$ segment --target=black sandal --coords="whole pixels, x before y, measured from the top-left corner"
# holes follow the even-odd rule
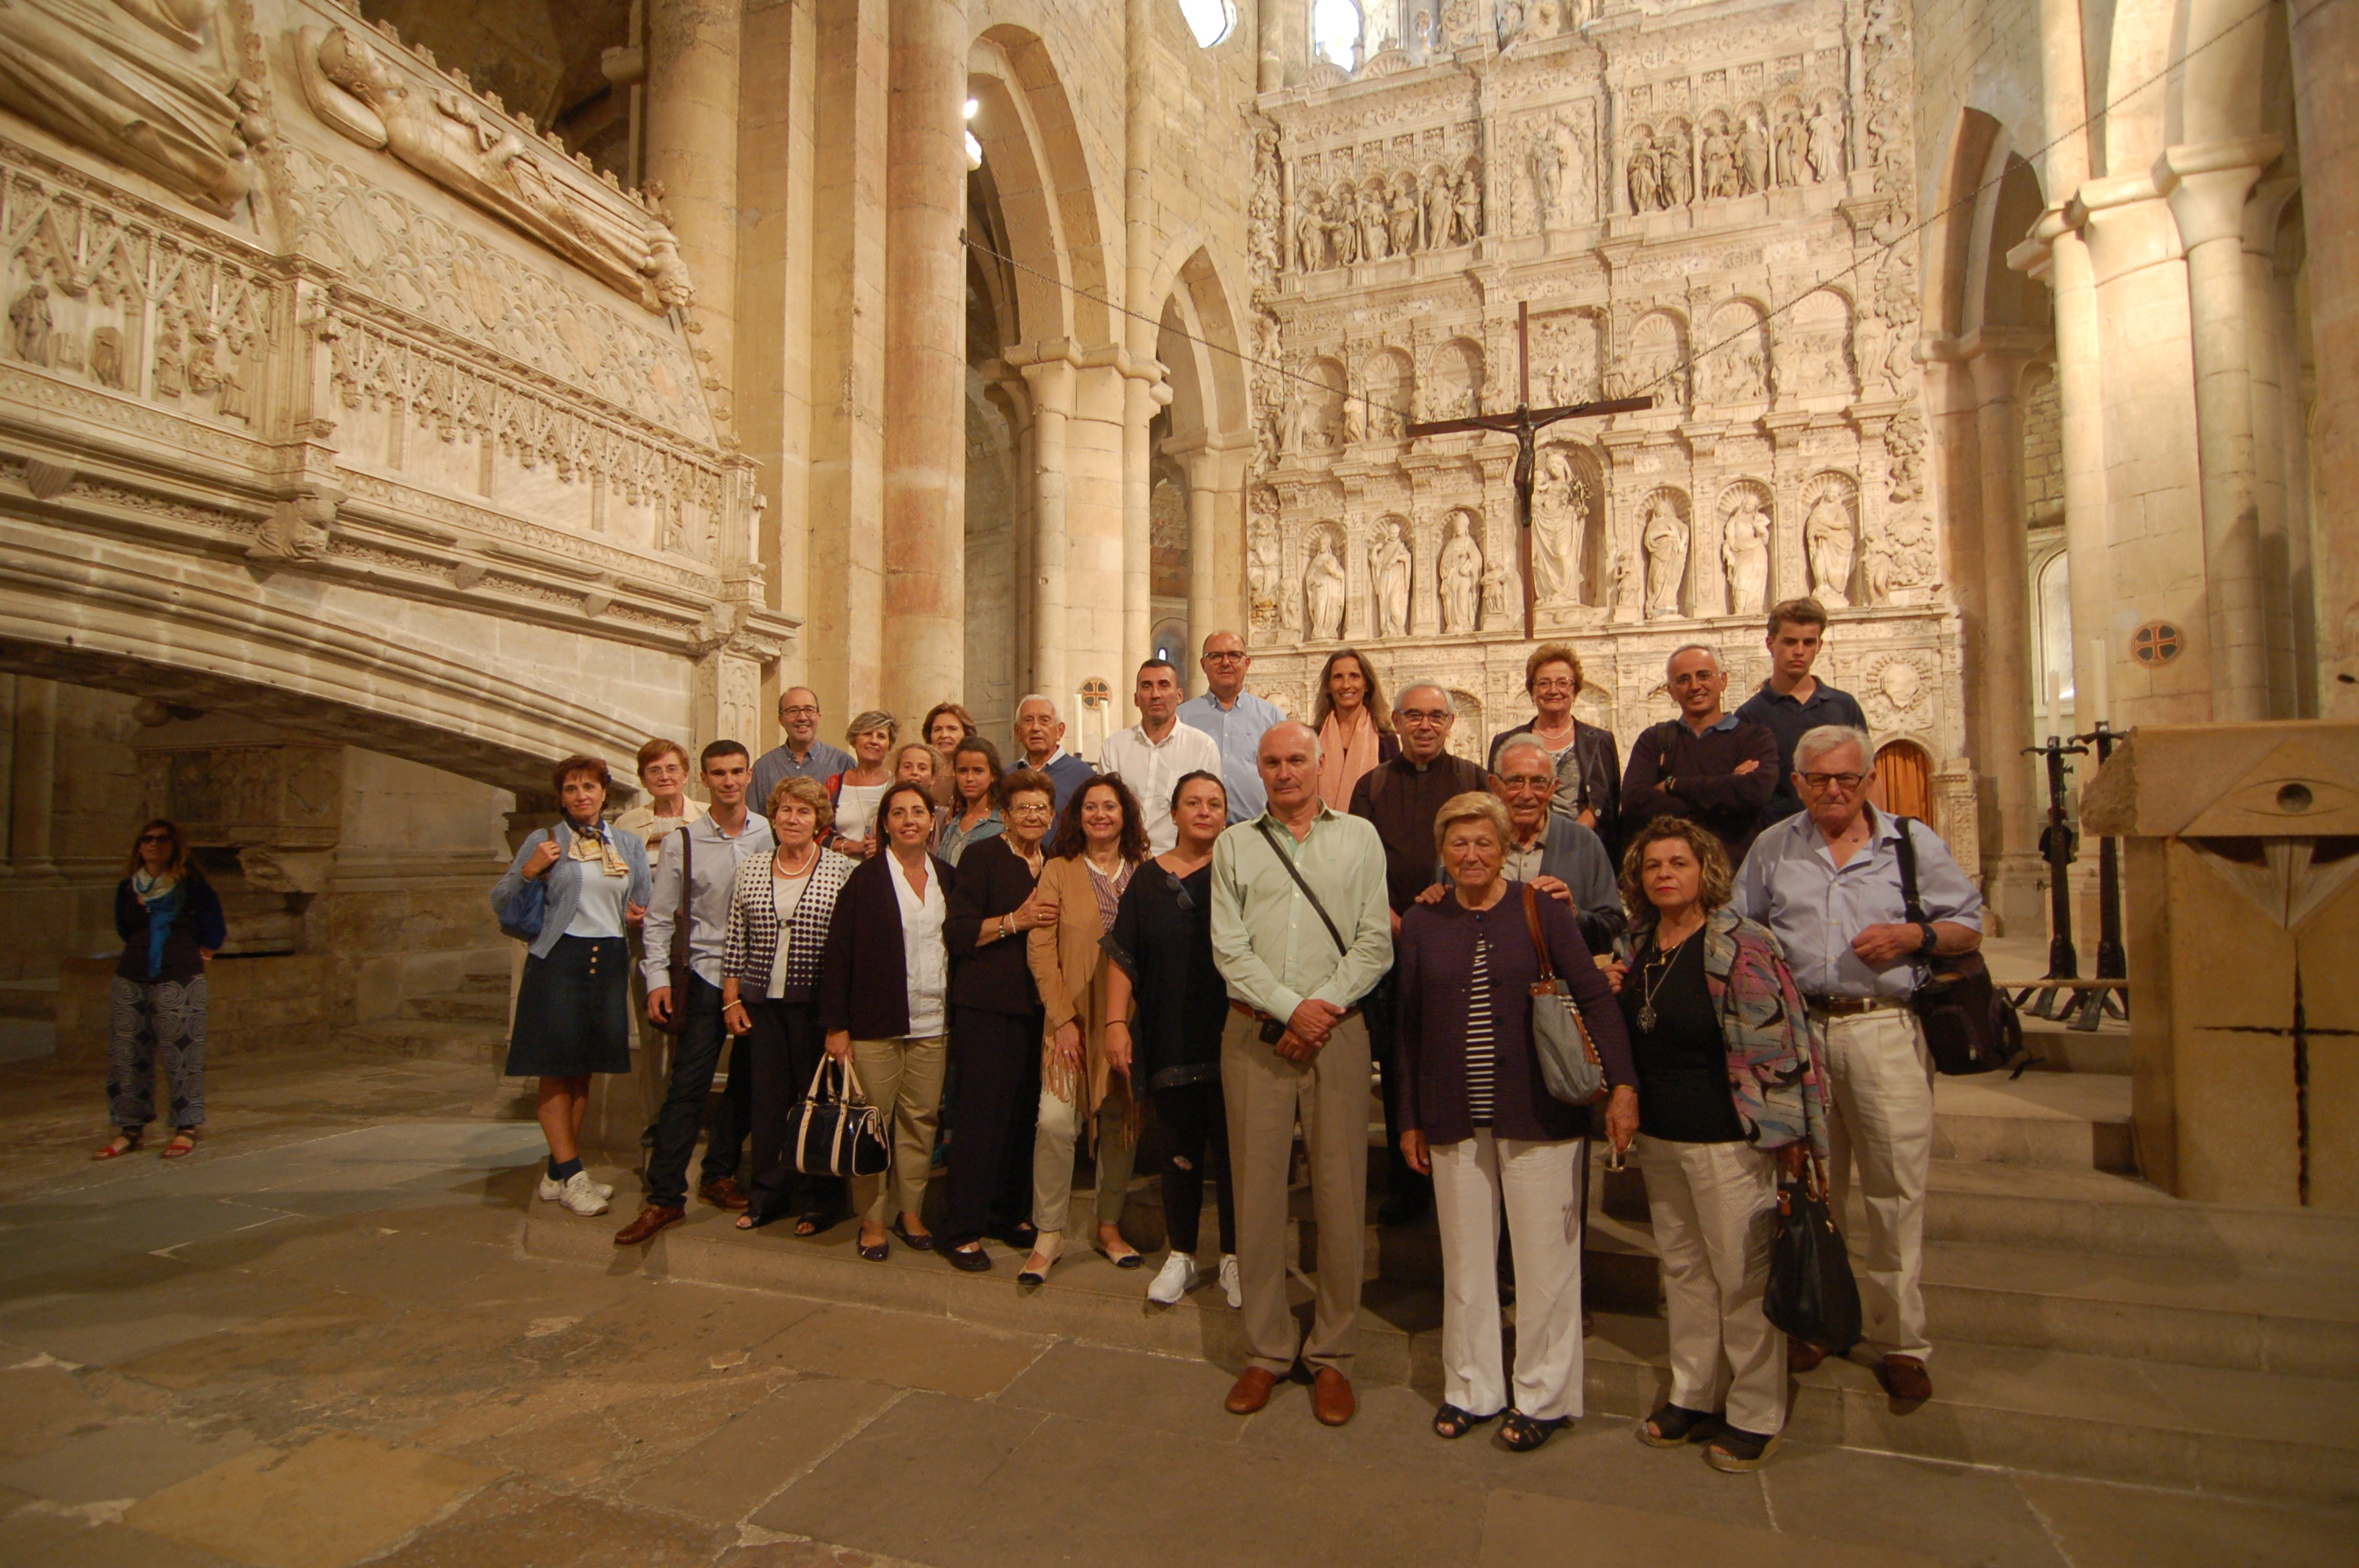
[[[1453,1440],[1461,1438],[1478,1426],[1491,1421],[1495,1416],[1479,1416],[1445,1401],[1436,1411],[1432,1424],[1436,1434],[1445,1439]]]
[[[810,1237],[821,1234],[828,1227],[827,1217],[822,1211],[807,1211],[797,1219],[792,1234],[800,1237]]]
[[[1702,1441],[1716,1434],[1719,1430],[1718,1418],[1712,1413],[1665,1403],[1636,1428],[1637,1439],[1649,1446],[1671,1448]]]
[[[1530,1417],[1511,1408],[1504,1415],[1499,1436],[1503,1444],[1511,1450],[1521,1453],[1531,1452],[1542,1446],[1556,1431],[1571,1425],[1571,1418],[1566,1417],[1543,1420]]]
[[[1782,1440],[1777,1433],[1760,1434],[1727,1426],[1705,1451],[1705,1461],[1715,1470],[1734,1474],[1747,1473],[1760,1469]]]

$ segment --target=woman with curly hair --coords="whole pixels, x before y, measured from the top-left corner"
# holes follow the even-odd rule
[[[1041,1283],[1060,1254],[1071,1207],[1075,1142],[1086,1125],[1096,1162],[1095,1247],[1119,1268],[1140,1268],[1144,1258],[1122,1238],[1118,1225],[1134,1166],[1139,1115],[1128,1074],[1114,1069],[1106,1051],[1109,961],[1101,939],[1114,927],[1124,891],[1150,849],[1141,810],[1130,788],[1117,776],[1094,779],[1068,801],[1039,881],[1041,893],[1060,910],[1054,928],[1035,930],[1027,941],[1030,966],[1046,1014],[1034,1165],[1033,1223],[1039,1234],[1019,1282]]]
[[[1662,1448],[1703,1442],[1707,1463],[1728,1473],[1757,1470],[1776,1445],[1786,1416],[1787,1344],[1763,1314],[1781,1162],[1826,1157],[1825,1102],[1818,1042],[1799,989],[1770,932],[1730,908],[1734,877],[1719,838],[1687,818],[1660,817],[1637,829],[1625,850],[1620,881],[1632,925],[1609,971],[1618,987],[1639,1085],[1636,1149],[1643,1171],[1668,1306],[1672,1379],[1668,1400],[1636,1429],[1640,1441]],[[1625,1147],[1631,1133],[1618,1129],[1614,1141]]]

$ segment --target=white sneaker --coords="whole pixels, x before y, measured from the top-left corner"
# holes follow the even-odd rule
[[[1158,1304],[1169,1306],[1176,1303],[1201,1280],[1202,1272],[1190,1255],[1172,1251],[1148,1288],[1147,1294],[1149,1301]]]
[[[1234,1254],[1222,1255],[1218,1267],[1218,1278],[1231,1310],[1241,1310],[1243,1303],[1242,1289],[1237,1259]]]
[[[579,1216],[592,1217],[606,1213],[609,1206],[606,1197],[584,1172],[577,1172],[561,1184],[558,1201],[570,1211]]]
[[[545,1173],[539,1180],[537,1195],[541,1202],[560,1202],[565,1185],[549,1176]],[[601,1199],[611,1199],[614,1190],[611,1184],[591,1182],[589,1184]]]

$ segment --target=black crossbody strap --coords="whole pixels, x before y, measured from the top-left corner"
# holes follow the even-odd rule
[[[1897,815],[1896,819],[1900,830],[1897,851],[1907,919],[1913,924],[1924,924],[1925,917],[1919,897],[1911,817]]]
[[[1256,825],[1277,857],[1319,915],[1341,954],[1348,955],[1349,947],[1315,892],[1301,875],[1292,858],[1278,841],[1271,828],[1268,817],[1265,816]]]

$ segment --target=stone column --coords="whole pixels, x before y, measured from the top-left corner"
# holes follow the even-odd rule
[[[2212,678],[2212,718],[2216,721],[2254,720],[2270,715],[2266,617],[2263,605],[2243,235],[2245,201],[2264,167],[2277,157],[2278,139],[2272,136],[2165,149],[2153,176],[2177,222],[2188,274],[2205,566],[2205,600]]]
[[[1295,0],[1254,0],[1257,52],[1257,90],[1264,93],[1280,90],[1288,81],[1288,49],[1294,33],[1289,24],[1295,12],[1307,13],[1308,7]]]
[[[2292,303],[2290,280],[2278,276],[2277,254],[2283,211],[2299,189],[2299,179],[2283,172],[2261,183],[2243,207],[2242,254],[2248,348],[2259,561],[2272,718],[2295,718],[2311,709],[2304,705],[2305,667],[2296,653],[2303,636],[2295,602],[2295,585],[2309,582],[2307,550],[2297,550],[2292,519],[2299,514],[2288,496],[2287,384],[2289,364],[2298,372],[2299,359],[2286,354],[2285,319]],[[2290,426],[2298,443],[2302,423],[2298,412]]]
[[[1980,468],[1984,599],[1975,706],[1980,711],[1982,766],[1995,778],[1998,834],[1984,845],[1984,864],[1995,870],[1986,892],[2009,934],[2041,928],[2040,862],[2036,853],[2040,804],[2035,794],[2033,764],[2022,752],[2032,744],[2033,678],[2031,666],[2021,425],[2017,394],[2028,359],[2048,347],[2044,335],[1986,327],[1969,336],[1962,345],[1974,383]]]
[[[1150,427],[1157,409],[1153,384],[1126,369],[1123,385],[1122,481],[1122,664],[1131,668],[1148,655],[1153,620],[1151,514],[1152,446]]]
[[[1068,422],[1066,464],[1066,528],[1069,554],[1062,656],[1067,686],[1060,700],[1070,700],[1087,678],[1104,679],[1114,697],[1107,718],[1115,729],[1125,722],[1135,665],[1128,667],[1125,571],[1126,562],[1125,488],[1127,383],[1123,348],[1111,342],[1081,353],[1075,367],[1072,418]]]
[[[734,372],[734,309],[742,0],[649,0],[644,168],[650,186],[658,184],[698,296],[692,319],[702,330],[695,348],[709,374],[728,378]]]
[[[1069,634],[1067,620],[1069,553],[1067,507],[1068,426],[1074,408],[1076,380],[1074,366],[1065,356],[1015,360],[1027,384],[1034,412],[1031,445],[1033,462],[1033,530],[1031,550],[1031,678],[1034,687],[1069,707],[1073,685],[1067,674],[1063,654]]]
[[[2342,719],[2359,718],[2359,120],[2350,112],[2351,85],[2359,79],[2359,31],[2335,0],[2288,0],[2291,58],[2301,161],[2309,292],[2316,373],[2310,449],[2317,509],[2311,520],[2321,714]]]
[[[49,873],[52,869],[56,747],[58,722],[58,686],[49,679],[19,676],[16,680],[10,803],[10,843],[12,870],[20,876]]]
[[[965,262],[961,240],[965,203],[964,103],[968,36],[965,0],[891,0],[886,145],[883,513],[886,659],[882,683],[885,708],[907,719],[939,700],[963,697]]]
[[[1224,464],[1219,452],[1201,441],[1183,455],[1187,476],[1189,510],[1188,619],[1193,654],[1200,653],[1203,639],[1215,630],[1234,630],[1242,636],[1245,628],[1226,626],[1218,603],[1216,565],[1217,532],[1216,509]],[[1206,687],[1201,664],[1193,657],[1184,662],[1183,682],[1191,694],[1200,694]]]

